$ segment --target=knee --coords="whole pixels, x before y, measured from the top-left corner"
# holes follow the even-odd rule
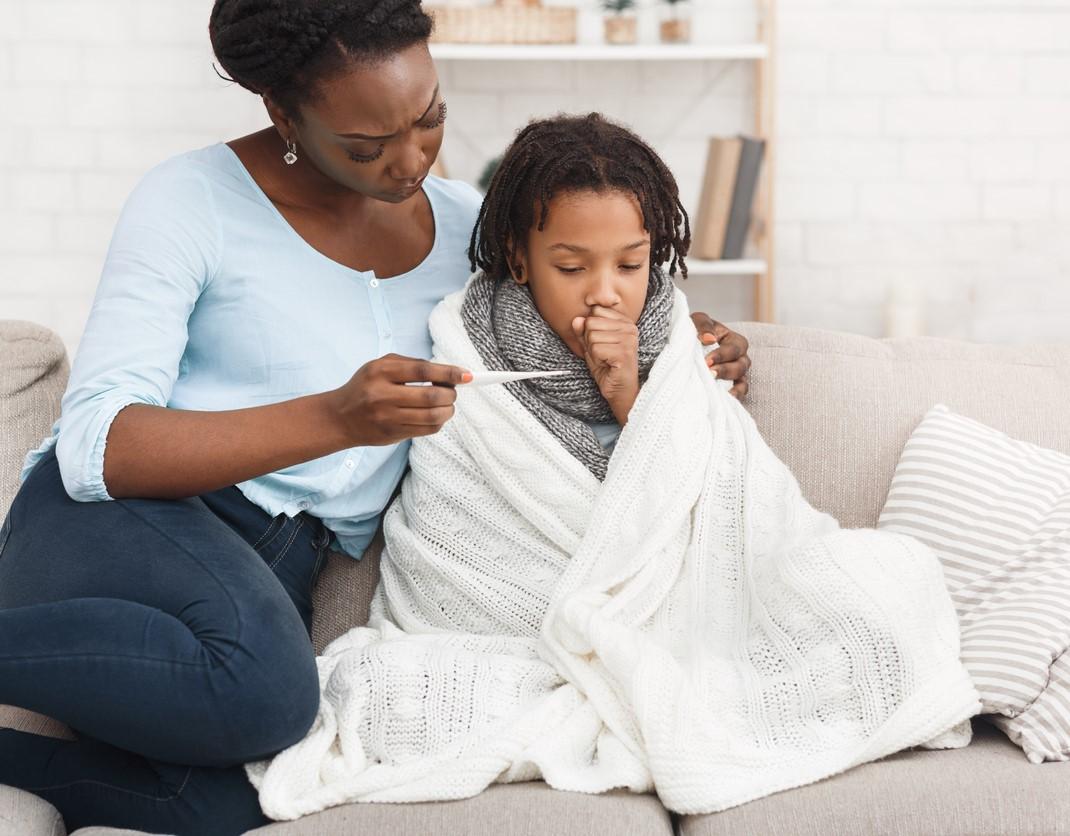
[[[263,708],[270,717],[270,733],[266,734],[265,748],[272,753],[279,751],[299,741],[307,734],[318,714],[321,694],[315,657],[310,653],[301,660],[303,664],[294,664],[277,673],[275,695]]]
[[[235,693],[225,701],[230,749],[227,759],[234,763],[243,763],[269,757],[301,740],[312,726],[319,710],[320,692],[316,661],[309,647],[305,654],[285,660],[275,659],[237,678]]]

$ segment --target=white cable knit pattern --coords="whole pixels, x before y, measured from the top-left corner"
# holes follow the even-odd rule
[[[618,441],[602,485],[503,386],[458,391],[458,413],[438,434],[414,441],[403,493],[385,515],[386,550],[370,623],[335,640],[319,660],[323,692],[319,716],[305,739],[270,760],[246,766],[267,815],[284,820],[349,801],[419,801],[469,797],[496,781],[544,779],[555,788],[596,793],[617,787],[656,792],[668,809],[682,813],[715,811],[822,778],[913,745],[965,745],[960,722],[978,712],[979,697],[959,659],[958,625],[938,561],[927,547],[911,538],[865,530],[847,531],[803,500],[795,479],[766,446],[746,411],[711,379],[682,296],[677,290],[671,338],[645,384]],[[459,319],[463,291],[446,298],[430,319],[438,360],[478,370],[483,366]]]

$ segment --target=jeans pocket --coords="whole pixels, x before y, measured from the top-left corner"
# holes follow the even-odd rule
[[[2,557],[4,552],[5,546],[9,538],[12,527],[10,511],[5,517],[2,524],[0,524],[0,557]]]
[[[284,514],[280,514],[272,518],[264,533],[255,541],[251,543],[253,549],[262,554],[264,550],[268,548],[285,526],[288,519]]]
[[[275,519],[282,520],[277,530],[273,533],[268,533],[265,540],[256,550],[268,566],[274,571],[291,550],[295,543],[302,542],[307,538],[301,536],[306,525],[305,519],[300,516],[292,518],[282,515]]]

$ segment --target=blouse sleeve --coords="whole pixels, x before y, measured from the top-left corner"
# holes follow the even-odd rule
[[[103,466],[107,436],[116,414],[132,403],[167,406],[188,338],[188,319],[215,271],[222,252],[221,235],[210,188],[205,178],[190,162],[178,158],[151,170],[132,192],[122,209],[111,241],[87,324],[76,354],[61,410],[56,453],[66,492],[77,501],[111,500],[104,483]]]

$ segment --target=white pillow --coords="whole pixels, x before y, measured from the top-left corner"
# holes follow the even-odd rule
[[[1070,469],[1070,456],[1015,439],[939,405],[929,411],[910,437],[898,463],[877,527],[914,536],[933,548],[943,564],[946,583],[960,617],[962,659],[982,697],[985,713],[1022,748],[1031,762],[1070,760]]]

